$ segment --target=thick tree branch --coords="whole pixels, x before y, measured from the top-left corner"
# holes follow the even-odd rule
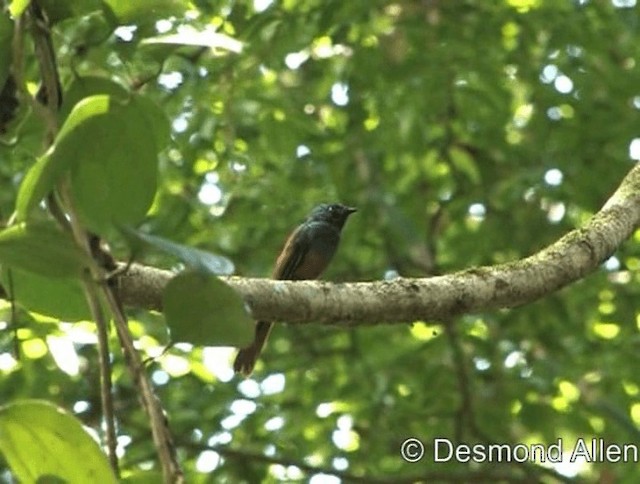
[[[400,278],[390,281],[333,284],[328,282],[310,281],[281,281],[232,277],[223,279],[243,296],[256,319],[297,323],[312,322],[353,326],[396,322],[411,322],[417,320],[446,321],[459,314],[514,307],[534,301],[584,277],[598,268],[640,224],[640,165],[636,165],[627,175],[615,193],[584,227],[571,231],[556,242],[530,257],[504,264],[475,268],[444,276],[416,279]],[[170,272],[135,264],[120,277],[123,302],[132,307],[160,310],[162,289],[174,274]]]

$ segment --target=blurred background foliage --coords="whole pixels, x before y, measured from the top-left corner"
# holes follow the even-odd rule
[[[229,256],[242,276],[267,276],[287,233],[319,201],[341,201],[360,208],[346,227],[340,251],[325,278],[334,281],[373,281],[398,275],[421,277],[517,259],[533,253],[584,222],[597,211],[640,155],[640,17],[635,0],[414,0],[347,2],[340,0],[177,0],[41,2],[51,21],[61,77],[67,91],[77,77],[97,76],[143,94],[159,105],[172,121],[172,141],[160,157],[160,188],[145,228],[166,238]],[[189,482],[340,481],[340,477],[425,479],[436,472],[452,478],[476,471],[552,481],[562,475],[635,483],[637,464],[556,465],[552,474],[524,465],[406,464],[399,455],[400,443],[412,435],[428,444],[437,437],[468,442],[551,443],[562,437],[569,449],[577,437],[621,443],[639,441],[640,408],[638,278],[640,232],[593,275],[534,304],[510,310],[461,316],[450,333],[435,322],[342,329],[278,325],[253,377],[243,381],[230,371],[232,350],[179,346],[158,357],[168,338],[160,315],[134,313],[132,328],[145,355],[157,357],[148,365],[168,414]],[[70,409],[88,426],[99,429],[100,415],[95,340],[90,323],[63,323],[20,312],[19,343],[5,322],[0,341],[0,393],[5,401],[42,397]],[[3,130],[0,146],[0,215],[5,222],[13,210],[20,179],[42,149],[42,127],[23,105]],[[115,352],[116,402],[123,462],[132,476],[150,470],[154,457],[149,431],[119,353]],[[184,44],[195,32],[222,33],[215,48]],[[26,63],[31,88],[37,89],[38,71],[33,57]],[[170,268],[171,260],[149,255],[144,262]],[[148,42],[161,36],[179,35],[177,43]],[[122,259],[128,252],[112,241]]]

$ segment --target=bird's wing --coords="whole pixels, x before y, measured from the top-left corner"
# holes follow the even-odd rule
[[[286,241],[285,245],[276,262],[272,277],[275,279],[284,280],[292,279],[296,270],[308,252],[309,244],[306,235],[303,231],[305,225],[303,224],[296,228]]]

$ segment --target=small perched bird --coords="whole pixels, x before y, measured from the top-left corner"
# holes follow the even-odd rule
[[[315,279],[326,269],[337,249],[340,239],[341,231],[347,219],[357,209],[340,204],[320,204],[313,209],[306,220],[293,231],[286,241],[283,249],[277,259],[272,277],[279,280],[302,280]],[[273,323],[259,320],[256,325],[254,341],[251,345],[240,350],[234,362],[234,370],[247,376],[251,374],[261,351],[271,330]]]

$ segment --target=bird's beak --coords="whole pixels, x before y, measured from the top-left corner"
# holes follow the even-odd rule
[[[357,208],[353,207],[351,207],[345,206],[344,209],[345,212],[349,215],[355,212],[357,212]]]

